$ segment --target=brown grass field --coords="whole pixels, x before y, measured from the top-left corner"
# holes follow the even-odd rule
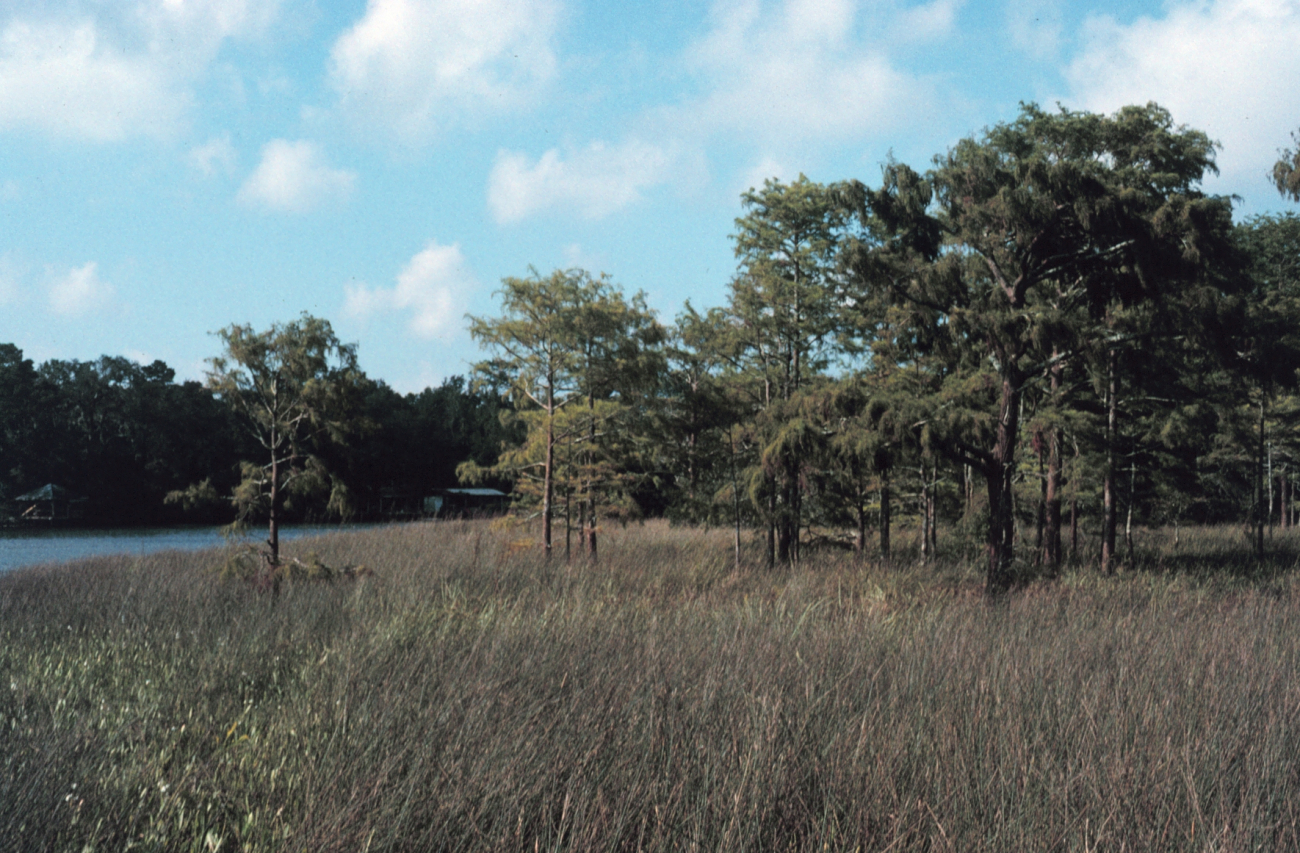
[[[816,554],[792,569],[733,568],[727,534],[649,524],[604,530],[601,563],[543,561],[527,530],[480,522],[433,522],[299,540],[286,550],[334,566],[365,563],[375,574],[355,580],[289,582],[276,597],[218,576],[219,552],[111,558],[19,571],[0,578],[0,846],[4,851],[469,851],[526,850],[1300,851],[1300,538],[1275,537],[1268,563],[1257,566],[1239,529],[1184,530],[1176,550],[1168,533],[1146,532],[1134,566],[1110,579],[1084,566],[993,601],[980,594],[979,566],[952,556],[923,567],[905,556],[888,566],[840,552]]]

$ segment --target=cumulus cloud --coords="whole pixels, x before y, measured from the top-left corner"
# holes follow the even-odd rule
[[[468,115],[518,108],[552,76],[556,62],[551,44],[557,19],[557,0],[369,0],[364,17],[337,39],[331,54],[331,79],[345,111],[364,123],[378,121],[409,143],[423,140],[439,129]]]
[[[211,176],[219,171],[229,174],[235,170],[237,155],[228,133],[190,149],[189,158],[192,165],[206,176]]]
[[[57,137],[106,142],[134,136],[170,136],[178,130],[194,100],[191,85],[216,54],[224,40],[259,33],[274,17],[278,3],[258,0],[145,0],[137,4],[74,2],[60,15],[33,13],[11,15],[0,26],[0,129],[31,129]]]
[[[495,219],[502,223],[516,222],[542,210],[574,208],[587,218],[601,218],[638,201],[643,190],[666,181],[677,156],[672,148],[631,140],[615,146],[596,141],[584,149],[563,154],[557,149],[550,149],[535,161],[522,153],[503,151],[499,153],[489,177],[488,202]]]
[[[329,199],[347,196],[355,181],[355,173],[331,167],[317,145],[307,140],[290,141],[276,138],[263,146],[260,163],[238,192],[237,200],[242,204],[287,212],[303,212],[313,209]]]
[[[125,56],[104,45],[94,25],[84,22],[73,27],[12,21],[0,34],[0,128],[30,127],[61,137],[77,137],[100,142],[118,140],[130,135],[165,135],[177,122],[188,104],[188,95],[174,87],[166,71],[140,56]]]
[[[687,67],[704,82],[705,96],[679,110],[678,124],[710,131],[740,132],[768,144],[856,138],[868,130],[886,130],[917,119],[934,100],[931,84],[895,67],[888,50],[900,43],[940,39],[953,27],[957,0],[938,0],[890,13],[877,9],[869,20],[854,0],[786,0],[777,4],[758,0],[719,0],[712,9],[710,32],[687,51]]]
[[[772,179],[783,182],[788,182],[797,176],[781,162],[769,156],[761,159],[745,173],[736,192],[739,195],[749,190],[763,188],[767,180]]]
[[[365,318],[388,312],[401,312],[407,315],[409,328],[420,337],[429,338],[444,336],[460,329],[465,298],[477,285],[458,244],[443,246],[432,240],[423,250],[413,256],[397,277],[395,286],[391,288],[370,288],[364,285],[350,285],[346,287],[344,313],[354,318]]]
[[[1170,110],[1176,121],[1203,130],[1224,145],[1218,161],[1227,186],[1261,185],[1279,147],[1287,142],[1300,114],[1300,90],[1294,85],[1300,74],[1300,0],[1210,0],[1206,2],[1178,2],[1166,6],[1162,18],[1145,17],[1124,25],[1105,15],[1088,19],[1082,49],[1065,72],[1076,98],[1086,108],[1107,113],[1126,104],[1156,101]]]
[[[1037,59],[1047,59],[1057,56],[1061,47],[1063,29],[1062,0],[1009,0],[1005,10],[1005,17],[1008,33],[1016,47],[1028,55]]]
[[[79,268],[75,268],[54,280],[49,293],[49,303],[53,313],[67,317],[77,317],[105,307],[111,303],[114,291],[111,285],[99,277],[96,262],[89,262]]]

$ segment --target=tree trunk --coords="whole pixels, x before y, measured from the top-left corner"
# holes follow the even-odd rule
[[[572,492],[571,488],[564,489],[564,509],[565,531],[565,563],[571,562],[571,539],[572,527],[571,500]]]
[[[730,460],[733,491],[734,537],[734,564],[736,569],[740,570],[741,560],[741,524],[736,457],[735,441],[732,437]]]
[[[1046,521],[1047,489],[1047,481],[1045,461],[1045,450],[1043,444],[1045,437],[1041,432],[1038,436],[1037,460],[1038,464],[1038,477],[1040,488],[1040,494],[1035,516],[1035,553],[1038,560],[1045,565],[1044,554],[1044,540]]]
[[[861,556],[865,550],[866,520],[867,515],[865,503],[859,496],[856,507],[857,525],[854,544],[856,552]]]
[[[963,464],[961,470],[962,477],[961,482],[963,501],[963,518],[969,518],[973,508],[973,473],[970,464]]]
[[[789,493],[790,519],[790,561],[797,564],[801,559],[800,547],[800,533],[802,525],[802,495],[799,477],[800,462],[797,458],[790,464],[787,474],[790,482]]]
[[[930,492],[930,485],[927,478],[925,465],[923,461],[919,469],[921,488],[920,499],[918,508],[921,519],[921,554],[922,562],[926,562],[931,556],[930,525],[932,520],[930,510],[931,497]]]
[[[273,572],[280,566],[279,553],[279,507],[280,503],[279,474],[279,463],[275,441],[275,435],[273,431],[272,436],[272,448],[269,518],[268,527],[269,569]]]
[[[586,452],[587,466],[585,487],[586,493],[586,500],[582,538],[584,549],[589,560],[594,562],[598,557],[595,484],[592,479],[595,461],[595,449],[596,433],[594,411],[594,396],[589,395],[588,432]]]
[[[1103,523],[1101,553],[1101,570],[1108,575],[1115,572],[1115,556],[1117,517],[1116,492],[1116,466],[1118,378],[1118,351],[1112,347],[1108,353],[1107,416],[1106,445],[1107,460],[1103,490]]]
[[[782,499],[779,503],[780,510],[777,520],[777,560],[783,565],[788,565],[791,560],[791,510],[789,502],[790,490],[787,486],[783,491]]]
[[[930,553],[937,556],[937,465],[933,465],[931,469],[931,478],[927,511],[929,520]]]
[[[551,516],[553,485],[554,451],[554,395],[553,377],[547,388],[546,429],[546,444],[544,470],[543,517],[543,536],[544,556],[548,561],[552,554],[552,535]]]
[[[1283,531],[1288,530],[1290,521],[1289,516],[1289,505],[1290,501],[1289,484],[1285,462],[1281,467],[1281,471],[1278,478],[1279,510],[1279,524]]]
[[[880,557],[885,560],[889,560],[891,552],[890,531],[891,518],[889,469],[885,469],[881,474],[879,529],[879,545]]]
[[[1042,561],[1052,576],[1059,574],[1061,562],[1061,502],[1060,493],[1062,476],[1061,429],[1054,425],[1047,430],[1048,448],[1048,458],[1044,500],[1045,504],[1045,525]],[[1059,361],[1054,361],[1050,374],[1051,393],[1054,414],[1059,403],[1061,381],[1063,368]],[[1054,349],[1054,358],[1057,353]]]
[[[1126,511],[1125,539],[1128,558],[1130,565],[1134,562],[1134,551],[1132,531],[1133,508],[1135,500],[1135,472],[1136,446],[1134,446],[1130,458],[1130,486]]]
[[[1078,550],[1079,527],[1078,520],[1078,503],[1077,496],[1072,496],[1070,501],[1071,559],[1073,561],[1077,560]]]
[[[1267,482],[1268,494],[1267,503],[1268,535],[1270,539],[1273,533],[1274,503],[1274,482],[1272,461],[1273,455],[1272,443],[1268,441],[1267,452]]]
[[[768,477],[764,479],[769,490],[768,499],[769,516],[767,530],[766,555],[766,564],[769,569],[775,567],[776,551],[776,539],[777,509],[775,484],[773,478]]]
[[[1017,376],[1007,375],[1002,378],[1000,413],[993,457],[985,475],[989,501],[988,562],[986,581],[986,593],[998,593],[1009,589],[1013,583],[1014,539],[1014,525],[1013,480],[1015,472],[1015,447],[1018,436],[1021,393]]]
[[[1256,477],[1256,512],[1255,549],[1257,558],[1262,559],[1264,555],[1264,493],[1265,441],[1265,409],[1263,396],[1261,392],[1259,407],[1258,443],[1257,448]]]

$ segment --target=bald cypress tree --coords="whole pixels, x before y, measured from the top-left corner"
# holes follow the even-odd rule
[[[322,451],[325,443],[339,443],[366,426],[359,415],[360,401],[368,382],[358,366],[355,344],[341,344],[328,321],[305,314],[289,323],[276,323],[260,333],[248,325],[233,325],[216,332],[223,344],[223,355],[210,359],[206,385],[224,402],[228,404],[264,452],[260,460],[241,462],[242,479],[231,497],[241,523],[253,517],[265,517],[269,526],[265,562],[270,571],[279,567],[279,528],[286,498],[295,491],[329,491],[329,509],[343,513],[348,495],[343,482],[328,471]]]
[[[576,501],[588,554],[595,556],[597,517],[602,499],[625,480],[633,400],[647,393],[661,372],[663,332],[639,293],[629,300],[609,278],[576,269],[555,271],[547,277],[506,278],[498,292],[503,313],[498,317],[470,317],[470,333],[493,356],[475,366],[479,377],[508,396],[528,432],[521,446],[504,449],[496,464],[486,469],[467,462],[457,470],[463,480],[475,481],[491,474],[515,481],[519,499],[539,501],[543,548],[548,558],[552,552],[555,487],[563,467],[568,502]]]
[[[1174,125],[1168,113],[1155,105],[1125,108],[1111,117],[1063,110],[1052,114],[1028,104],[1017,119],[956,143],[923,177],[902,164],[889,164],[882,189],[854,188],[860,218],[874,222],[883,239],[851,248],[847,258],[859,288],[904,309],[918,339],[942,342],[950,351],[944,448],[953,460],[970,466],[984,478],[989,510],[986,587],[995,593],[1014,583],[1014,482],[1025,390],[1051,377],[1051,367],[1073,356],[1079,343],[1107,335],[1104,321],[1111,307],[1165,299],[1172,287],[1193,286],[1198,270],[1211,263],[1230,220],[1227,201],[1203,196],[1196,187],[1206,171],[1214,168],[1214,145],[1203,133]]]
[[[730,333],[725,344],[731,365],[751,395],[753,435],[760,448],[760,472],[751,482],[750,497],[768,519],[769,562],[798,561],[809,448],[816,428],[798,399],[809,386],[821,380],[828,365],[843,351],[845,340],[837,261],[838,246],[849,217],[832,189],[801,176],[789,185],[770,179],[761,190],[750,190],[741,197],[746,214],[736,220],[735,251],[740,267],[731,284],[727,314]]]

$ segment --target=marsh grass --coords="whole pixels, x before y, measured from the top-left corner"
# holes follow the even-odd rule
[[[353,581],[289,583],[276,598],[218,578],[219,554],[98,559],[0,577],[0,847],[13,850],[411,850],[1300,850],[1300,582],[1283,536],[1267,571],[1215,571],[1216,563],[1240,568],[1241,539],[1235,531],[1184,531],[1177,552],[1159,531],[1146,535],[1141,569],[1105,579],[1081,570],[992,602],[980,595],[978,570],[955,559],[935,566],[863,564],[840,552],[817,555],[792,571],[733,570],[726,534],[649,525],[607,531],[601,564],[541,560],[525,530],[484,523],[431,523],[320,537],[285,549],[330,565],[365,564],[377,574]]]

